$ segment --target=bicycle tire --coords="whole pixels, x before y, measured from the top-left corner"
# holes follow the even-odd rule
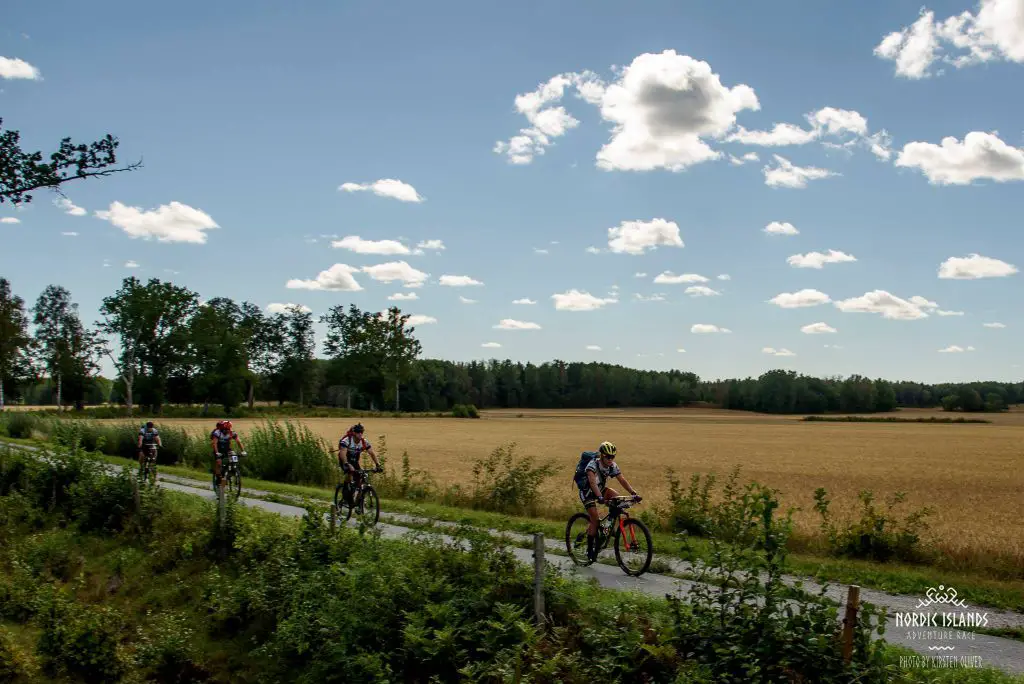
[[[371,485],[366,485],[359,495],[359,499],[357,503],[360,520],[365,524],[376,525],[379,519],[380,509],[379,497]],[[372,520],[368,519],[372,517]]]
[[[584,513],[575,513],[567,522],[565,535],[566,551],[575,564],[582,566],[589,566],[592,562],[586,555],[586,529],[583,530],[582,537],[577,532],[574,540],[573,526],[576,521],[583,521],[588,529],[590,522],[590,516]],[[578,546],[581,542],[582,547]]]
[[[240,497],[241,489],[241,477],[240,472],[237,468],[229,467],[226,479],[226,485],[228,493],[236,500]]]
[[[354,507],[345,501],[344,492],[345,484],[340,484],[336,486],[335,495],[335,505],[340,519],[347,522],[352,516]],[[357,494],[353,491],[352,498],[353,504],[355,504],[355,498]]]
[[[614,548],[616,560],[620,568],[628,575],[637,577],[649,570],[653,555],[653,546],[651,534],[645,524],[636,518],[629,518],[621,522],[626,535],[635,538],[630,528],[638,528],[642,534],[643,541],[646,545],[646,554],[642,557],[643,563],[639,570],[632,569],[627,564],[619,545],[629,545],[630,542],[623,541],[623,531],[616,530]]]

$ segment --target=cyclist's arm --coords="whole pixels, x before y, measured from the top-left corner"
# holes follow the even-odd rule
[[[236,433],[236,435],[234,435],[234,440],[237,444],[239,447],[240,451],[245,451],[245,450],[244,446],[239,438]]]
[[[380,462],[372,447],[367,447],[366,451],[371,457],[376,467],[380,467]]]
[[[143,436],[141,432],[138,436],[137,443],[137,448],[141,449],[142,446]]]
[[[628,492],[632,495],[636,496],[637,494],[635,490],[631,486],[621,473],[616,476],[616,478]]]
[[[596,472],[587,470],[588,481],[592,490],[598,498],[603,498],[603,493],[599,489],[597,481]]]
[[[219,451],[218,447],[217,438],[215,437],[211,437],[211,446],[212,450],[215,454],[220,452]]]

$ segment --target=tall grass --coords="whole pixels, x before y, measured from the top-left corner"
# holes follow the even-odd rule
[[[249,456],[241,462],[243,475],[280,482],[327,485],[337,482],[337,468],[328,453],[325,441],[304,425],[286,421],[282,424],[275,420],[268,420],[248,434],[244,442]]]

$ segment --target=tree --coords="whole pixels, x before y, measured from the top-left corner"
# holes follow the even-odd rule
[[[346,406],[351,409],[352,388],[356,389],[373,397],[381,396],[384,388],[384,379],[381,373],[385,355],[383,329],[379,326],[377,317],[368,311],[363,311],[351,304],[346,312],[343,305],[336,305],[319,319],[326,324],[327,332],[324,342],[324,350],[330,360],[326,381],[331,385],[341,385],[348,388]]]
[[[297,396],[299,404],[305,404],[307,396],[311,396],[315,384],[316,372],[314,356],[315,346],[312,314],[296,305],[292,305],[283,313],[275,314],[271,319],[272,332],[271,339],[282,341],[275,373],[279,404],[288,396]]]
[[[218,403],[227,411],[238,405],[243,397],[249,375],[246,334],[241,328],[242,310],[233,300],[225,298],[214,298],[202,305],[189,322],[192,360],[195,368],[194,386],[198,396],[204,400],[204,415],[211,401]]]
[[[100,140],[87,144],[73,144],[70,138],[63,138],[55,152],[51,153],[49,163],[43,162],[43,155],[41,151],[27,152],[20,149],[20,131],[1,129],[4,120],[0,119],[0,205],[7,200],[15,205],[32,202],[33,197],[29,192],[41,188],[50,188],[59,191],[59,186],[72,180],[105,176],[142,167],[141,161],[119,168],[114,168],[117,162],[115,153],[120,141],[108,134]]]
[[[275,337],[276,330],[268,321],[258,306],[244,301],[239,308],[240,312],[239,329],[243,336],[248,364],[247,386],[246,393],[248,407],[253,409],[257,377],[270,375],[274,367],[277,352],[284,342]]]
[[[10,284],[8,280],[0,277],[0,412],[5,408],[5,387],[10,388],[30,375],[29,352],[32,340],[27,331],[28,319],[25,313],[23,298],[12,295]]]
[[[35,336],[40,363],[47,371],[50,381],[56,384],[55,402],[60,410],[64,407],[66,398],[72,400],[78,409],[82,408],[91,376],[99,370],[98,360],[104,346],[98,332],[87,330],[82,324],[78,314],[78,305],[71,300],[70,292],[62,286],[50,285],[41,293],[33,310],[34,314]]]
[[[382,337],[383,356],[381,374],[391,382],[394,388],[395,412],[400,411],[400,384],[411,376],[414,362],[422,350],[421,344],[413,337],[414,327],[405,327],[411,315],[403,315],[397,307],[390,307],[384,315],[378,316],[371,329],[380,330]]]

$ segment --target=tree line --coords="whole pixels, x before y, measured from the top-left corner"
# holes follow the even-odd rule
[[[269,314],[253,303],[218,297],[205,301],[187,288],[156,279],[145,282],[129,276],[117,291],[101,300],[100,318],[90,326],[83,322],[67,288],[49,285],[30,307],[11,291],[10,282],[0,277],[0,403],[14,399],[28,403],[78,407],[106,401],[159,413],[164,404],[218,406],[229,412],[241,404],[270,401],[376,410],[447,411],[462,403],[484,408],[573,408],[670,407],[703,404],[731,409],[775,413],[884,412],[901,406],[970,411],[997,411],[1024,400],[1024,384],[993,382],[934,384],[889,381],[861,376],[818,378],[783,370],[771,370],[756,378],[705,381],[693,372],[638,370],[608,363],[554,361],[538,364],[498,360],[458,362],[419,358],[422,350],[407,316],[394,306],[382,312],[364,311],[355,306],[334,306],[318,319],[327,328],[318,357],[313,314],[297,306]],[[118,371],[112,381],[97,375],[105,356]]]

